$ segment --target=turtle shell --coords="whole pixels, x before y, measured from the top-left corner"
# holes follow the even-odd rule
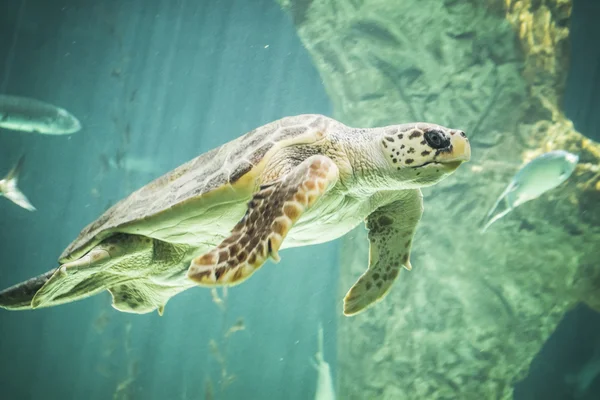
[[[240,215],[226,215],[232,211],[228,204],[239,203],[245,209],[245,204],[260,183],[261,175],[272,156],[283,147],[312,143],[323,138],[331,126],[340,124],[333,120],[320,115],[299,115],[281,119],[257,128],[234,140],[201,155],[151,182],[117,203],[109,209],[96,220],[84,228],[76,239],[64,250],[58,261],[62,263],[79,258],[102,240],[120,232],[143,235],[175,243],[206,244],[205,239],[217,224],[227,224],[227,230],[231,229]],[[198,226],[205,230],[206,235],[198,234]],[[190,230],[196,231],[190,235]]]

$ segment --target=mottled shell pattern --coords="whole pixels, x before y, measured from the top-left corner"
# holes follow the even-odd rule
[[[96,220],[83,229],[78,238],[67,247],[59,259],[61,263],[79,258],[102,240],[118,232],[134,233],[152,236],[152,231],[165,225],[174,226],[178,220],[186,218],[186,212],[201,207],[209,207],[220,202],[234,201],[250,197],[260,183],[260,175],[272,155],[280,148],[292,145],[313,143],[323,137],[324,133],[334,125],[342,125],[331,119],[318,115],[308,114],[284,118],[255,129],[236,139],[203,154],[160,177],[136,191],[110,208]]]

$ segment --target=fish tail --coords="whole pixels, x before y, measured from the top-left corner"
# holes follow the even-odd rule
[[[508,207],[507,208],[503,210],[503,211],[496,214],[486,222],[484,226],[480,229],[481,234],[485,233],[488,228],[495,222],[506,215],[507,214],[513,209]]]
[[[488,228],[495,222],[499,219],[503,217],[510,212],[514,208],[508,201],[506,197],[508,193],[514,190],[516,186],[512,181],[505,190],[496,201],[485,217],[481,223],[482,227],[480,229],[481,234],[485,233]],[[498,210],[501,203],[503,203],[505,208],[501,211]]]
[[[3,183],[2,188],[2,195],[19,206],[27,210],[31,211],[35,211],[36,209],[30,202],[27,198],[20,190],[17,185],[18,183],[18,179],[24,160],[24,156],[21,156],[16,164],[1,182]]]

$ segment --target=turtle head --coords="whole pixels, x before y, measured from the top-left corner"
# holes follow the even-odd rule
[[[403,188],[412,188],[428,186],[436,183],[455,171],[462,163],[470,160],[470,145],[464,131],[452,129],[437,125],[425,123],[411,123],[383,128],[385,132],[381,141],[382,149],[388,165],[392,171],[391,176],[394,181],[401,184]]]

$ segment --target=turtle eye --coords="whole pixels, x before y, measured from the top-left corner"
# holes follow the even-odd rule
[[[424,135],[425,139],[430,146],[435,149],[442,149],[448,147],[450,144],[450,140],[442,131],[436,130],[429,130]]]

